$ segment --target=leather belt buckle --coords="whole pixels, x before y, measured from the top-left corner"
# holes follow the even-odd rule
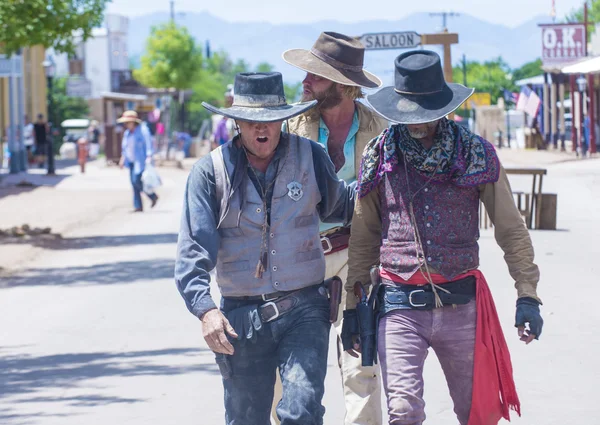
[[[263,322],[267,323],[272,321],[276,319],[280,316],[280,312],[277,306],[274,302],[271,301],[264,304],[260,307],[261,313],[262,318]],[[266,316],[265,311],[268,306],[272,308],[274,313],[273,316],[268,317],[264,317]]]
[[[279,299],[279,295],[277,295],[273,296],[273,293],[269,294],[262,294],[261,296],[262,300],[268,303],[269,302],[277,299],[278,297]]]
[[[411,306],[417,308],[422,307],[426,307],[427,305],[427,303],[415,303],[412,298],[415,293],[425,293],[425,291],[423,290],[412,290],[408,295],[408,301],[410,305]]]
[[[325,246],[323,246],[324,254],[328,254],[329,253],[333,250],[333,246],[329,238],[324,236],[320,238],[322,245],[325,244]]]

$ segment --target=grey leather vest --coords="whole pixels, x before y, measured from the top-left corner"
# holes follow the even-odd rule
[[[325,276],[325,261],[319,235],[319,220],[317,206],[321,199],[315,176],[310,140],[290,134],[286,158],[280,159],[278,176],[274,186],[271,204],[271,224],[267,237],[267,266],[262,278],[255,278],[255,269],[259,259],[262,236],[262,226],[264,218],[263,203],[260,196],[244,169],[239,182],[231,182],[234,166],[229,154],[231,141],[211,153],[215,174],[216,189],[220,212],[218,231],[221,238],[216,267],[216,281],[223,296],[228,297],[261,295],[278,291],[289,291],[320,283]],[[300,183],[301,197],[298,197],[298,186],[292,183]]]

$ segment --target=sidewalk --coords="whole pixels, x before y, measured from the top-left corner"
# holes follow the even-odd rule
[[[47,176],[45,169],[31,169],[26,173],[0,175],[0,230],[5,230],[26,224],[32,228],[51,228],[52,235],[44,235],[32,237],[0,237],[0,271],[18,268],[23,262],[30,261],[54,243],[60,243],[60,237],[65,236],[72,230],[89,225],[103,219],[107,215],[113,212],[127,214],[132,208],[132,191],[127,171],[114,166],[106,166],[102,159],[87,163],[85,174],[81,174],[78,165],[57,167],[56,176]],[[160,167],[159,172],[163,180],[163,186],[159,192],[172,185],[172,175],[185,173],[186,171]]]
[[[549,165],[563,162],[574,161],[593,160],[599,157],[587,158],[583,159],[570,150],[564,151],[556,150],[552,148],[545,150],[514,148],[503,148],[499,149],[496,147],[500,159],[504,166],[545,167]]]

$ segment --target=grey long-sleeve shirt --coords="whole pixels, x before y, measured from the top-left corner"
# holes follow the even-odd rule
[[[211,156],[207,155],[196,163],[191,171],[187,182],[182,216],[178,240],[175,270],[175,279],[180,293],[184,299],[187,307],[195,316],[201,317],[206,311],[217,308],[210,294],[210,273],[216,265],[220,239],[217,227],[219,212],[219,203],[217,199],[213,164]],[[323,222],[340,222],[349,223],[352,217],[355,195],[354,185],[348,185],[337,177],[334,166],[324,148],[317,143],[311,141],[312,154],[316,180],[322,198],[317,207],[319,216]],[[237,164],[234,172],[246,172],[260,194],[257,178],[261,179],[262,188],[275,178],[280,160],[286,152],[287,135],[284,132],[273,159],[264,174],[249,168],[243,150],[237,147],[234,139],[231,153],[233,161]],[[270,211],[272,189],[267,195],[267,206]]]

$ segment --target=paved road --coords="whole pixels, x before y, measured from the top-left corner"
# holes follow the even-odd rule
[[[142,215],[128,214],[129,195],[125,181],[122,187],[115,179],[112,201],[99,197],[108,210],[102,215],[64,232],[65,240],[52,247],[44,247],[22,263],[10,277],[0,277],[0,425],[193,424],[214,425],[223,423],[222,391],[218,372],[202,339],[199,323],[187,312],[171,278],[185,172],[164,172],[165,182],[157,208]],[[515,292],[491,230],[481,232],[482,269],[488,277],[512,353],[518,389],[523,405],[523,417],[512,423],[532,425],[600,424],[600,407],[595,399],[600,371],[597,361],[600,350],[600,336],[594,327],[600,319],[598,274],[600,253],[597,212],[600,206],[600,160],[564,163],[550,166],[544,191],[559,193],[559,231],[536,231],[532,234],[542,275],[540,288],[546,325],[542,340],[525,348],[517,340],[513,326]],[[456,423],[441,371],[432,354],[427,361],[426,378],[427,424]],[[332,349],[326,386],[326,424],[341,424],[343,416],[339,378]],[[90,184],[74,180],[66,186],[75,198]],[[529,188],[527,178],[511,178],[515,187]]]

